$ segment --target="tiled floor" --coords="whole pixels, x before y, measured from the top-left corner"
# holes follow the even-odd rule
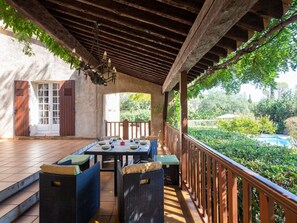
[[[52,163],[81,148],[88,144],[93,140],[32,140],[4,141],[0,140],[1,155],[0,158],[0,190],[10,186],[25,177],[36,172],[43,163]],[[116,199],[113,194],[113,188],[114,184],[113,179],[113,173],[109,172],[101,172],[101,207],[90,221],[90,223],[107,223],[118,222]],[[164,210],[165,222],[175,223],[192,222],[192,221],[187,210],[188,209],[180,205],[184,203],[182,200],[181,192],[178,187],[164,187],[164,194],[165,198],[164,203]],[[36,204],[14,222],[33,223],[39,222],[39,206],[40,205]],[[38,190],[38,184],[36,184],[28,191],[23,192],[25,196],[29,194],[31,190]],[[7,202],[7,208],[12,205],[13,202]],[[5,207],[4,205],[0,211],[4,211]]]
[[[113,194],[113,173],[109,172],[101,172],[101,189],[100,193],[101,197],[100,199],[101,201],[100,208],[94,216],[88,223],[119,223],[118,217],[116,199]],[[164,191],[164,210],[165,222],[172,223],[188,223],[193,221],[188,217],[189,215],[187,212],[186,208],[181,206],[181,193],[179,188],[174,186],[165,186]],[[21,218],[17,219],[14,223],[33,223],[39,222],[39,205],[37,204],[26,212]]]

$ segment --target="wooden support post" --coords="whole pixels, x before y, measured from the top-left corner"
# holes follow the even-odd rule
[[[168,102],[168,92],[165,92],[164,97],[163,113],[163,137],[162,135],[163,143],[163,147],[165,144],[165,128],[167,120],[167,116]]]
[[[123,123],[123,139],[128,139],[129,137],[129,121],[128,120],[124,120]]]
[[[186,147],[184,144],[183,134],[186,134],[188,130],[187,106],[187,73],[184,71],[180,73],[179,90],[180,88],[180,148],[181,154],[180,158],[181,164],[181,180],[182,190],[184,186],[183,182],[186,181],[187,177],[187,154]]]

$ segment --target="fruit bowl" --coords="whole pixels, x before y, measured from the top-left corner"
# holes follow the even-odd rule
[[[131,150],[135,150],[139,148],[138,147],[137,145],[131,145],[130,148]]]
[[[103,145],[101,148],[104,150],[107,150],[111,147],[108,145]]]

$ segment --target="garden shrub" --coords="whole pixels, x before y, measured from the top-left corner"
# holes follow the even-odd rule
[[[291,137],[293,137],[296,141],[297,139],[297,116],[293,116],[295,117],[291,117],[287,119],[286,118],[285,125],[286,129]]]
[[[233,119],[225,120],[218,120],[217,123],[218,127],[223,130],[230,132],[236,132],[240,133],[245,134],[257,135],[261,133],[269,133],[271,134],[275,132],[276,128],[276,127],[273,122],[269,120],[269,117],[265,116],[258,118],[256,118],[252,116],[241,116],[241,117]]]
[[[275,183],[287,190],[297,195],[297,151],[294,149],[290,149],[286,147],[280,146],[265,145],[242,134],[216,129],[209,129],[189,128],[189,134],[200,141],[206,144],[214,149],[255,172]],[[255,201],[259,199],[259,194],[253,190],[253,218],[252,222],[260,222],[259,217],[259,203]],[[283,209],[277,206],[275,213],[276,217],[276,222],[284,222],[284,214]],[[240,199],[242,197],[241,185],[241,181],[240,177],[238,181],[239,197]],[[239,205],[240,209],[238,213],[242,213],[241,201],[239,199]],[[241,216],[239,216],[239,222],[241,222]]]

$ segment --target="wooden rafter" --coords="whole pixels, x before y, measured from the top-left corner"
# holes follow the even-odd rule
[[[178,81],[179,73],[183,71],[188,71],[224,36],[226,32],[238,22],[253,6],[258,0],[252,0],[248,1],[240,0],[235,1],[229,0],[217,0],[215,1],[206,1],[202,9],[192,27],[187,38],[184,43],[165,81],[162,88],[163,92],[172,90],[171,89],[175,86]]]

